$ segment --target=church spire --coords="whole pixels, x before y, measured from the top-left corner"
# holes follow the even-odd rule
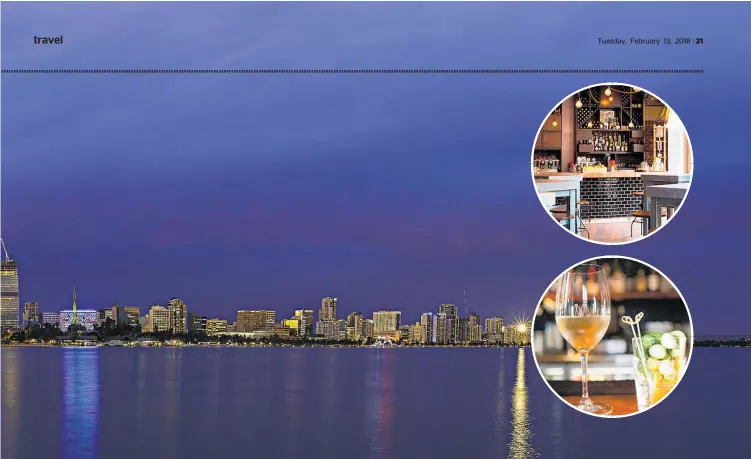
[[[73,289],[73,303],[72,307],[73,311],[72,323],[77,325],[77,306],[76,289],[74,284]]]

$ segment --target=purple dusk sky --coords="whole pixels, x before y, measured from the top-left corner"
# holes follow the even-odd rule
[[[2,4],[2,68],[704,68],[702,75],[537,75],[2,75],[2,237],[20,265],[21,301],[38,301],[43,312],[69,307],[74,282],[81,308],[103,308],[115,302],[146,307],[176,296],[185,300],[190,311],[231,319],[238,308],[274,308],[281,317],[300,307],[318,309],[321,296],[338,296],[340,313],[401,308],[408,323],[445,302],[461,302],[463,289],[469,290],[470,311],[510,318],[531,310],[550,281],[565,268],[588,257],[616,254],[638,257],[660,268],[678,285],[689,303],[697,333],[748,333],[749,236],[747,108],[751,100],[745,79],[750,64],[741,60],[751,44],[736,6],[684,4],[680,14],[664,15],[665,4],[640,5],[645,14],[663,17],[666,36],[684,33],[686,24],[708,44],[697,48],[605,47],[573,24],[592,11],[586,4],[363,4],[137,3]],[[555,226],[539,205],[530,177],[530,151],[541,120],[560,99],[580,87],[613,79],[647,88],[671,104],[686,124],[695,150],[696,175],[686,204],[668,228],[649,240],[625,247],[606,247],[581,242]],[[64,45],[33,45],[32,36],[64,36]],[[651,37],[649,24],[632,23],[634,36]],[[634,6],[609,4],[607,8],[615,17]]]

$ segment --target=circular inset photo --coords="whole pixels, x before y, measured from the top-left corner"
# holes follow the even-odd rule
[[[585,261],[566,270],[553,282],[541,298],[532,325],[533,336],[532,349],[535,362],[541,375],[549,387],[560,399],[581,412],[602,417],[623,417],[646,411],[663,401],[680,382],[689,364],[694,336],[690,313],[681,294],[672,282],[657,269],[643,262],[625,257],[603,257]]]
[[[667,224],[678,211],[689,191],[693,169],[693,154],[688,134],[679,117],[661,98],[641,88],[621,83],[606,83],[583,88],[564,98],[543,120],[534,143],[532,158],[533,182],[543,208],[553,221],[580,238],[602,244],[626,244],[649,236]]]

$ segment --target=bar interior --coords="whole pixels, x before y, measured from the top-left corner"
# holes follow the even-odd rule
[[[638,88],[627,86],[595,86],[581,91],[562,102],[545,121],[536,139],[533,156],[534,181],[540,199],[550,214],[569,231],[595,241],[617,243],[640,239],[666,224],[687,193],[693,167],[692,152],[686,131],[680,119],[658,98]]]

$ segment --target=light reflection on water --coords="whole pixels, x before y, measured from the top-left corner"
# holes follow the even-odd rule
[[[64,368],[63,381],[63,457],[71,459],[93,459],[97,457],[99,420],[99,377],[98,364],[99,350],[95,348],[68,348],[63,351]]]
[[[18,439],[22,420],[19,405],[19,375],[18,355],[14,352],[2,352],[2,359],[2,442],[3,454],[7,454],[10,457],[16,457],[18,453]]]
[[[512,400],[512,417],[511,424],[512,426],[511,439],[508,458],[513,459],[526,459],[538,456],[536,452],[532,447],[530,443],[531,432],[530,429],[530,421],[528,401],[528,394],[525,373],[525,357],[524,348],[519,348],[517,356],[516,376]]]
[[[505,377],[505,352],[501,352],[496,397],[496,413],[494,421],[494,433],[496,453],[499,457],[505,454],[507,446],[505,442],[507,425],[506,421],[507,415],[507,404],[506,402],[507,396],[504,385]]]
[[[371,376],[368,383],[369,387],[367,417],[367,427],[370,433],[369,441],[370,458],[389,458],[389,435],[393,414],[392,408],[393,400],[393,386],[391,365],[394,352],[388,349],[378,349],[369,356],[371,368]]]

